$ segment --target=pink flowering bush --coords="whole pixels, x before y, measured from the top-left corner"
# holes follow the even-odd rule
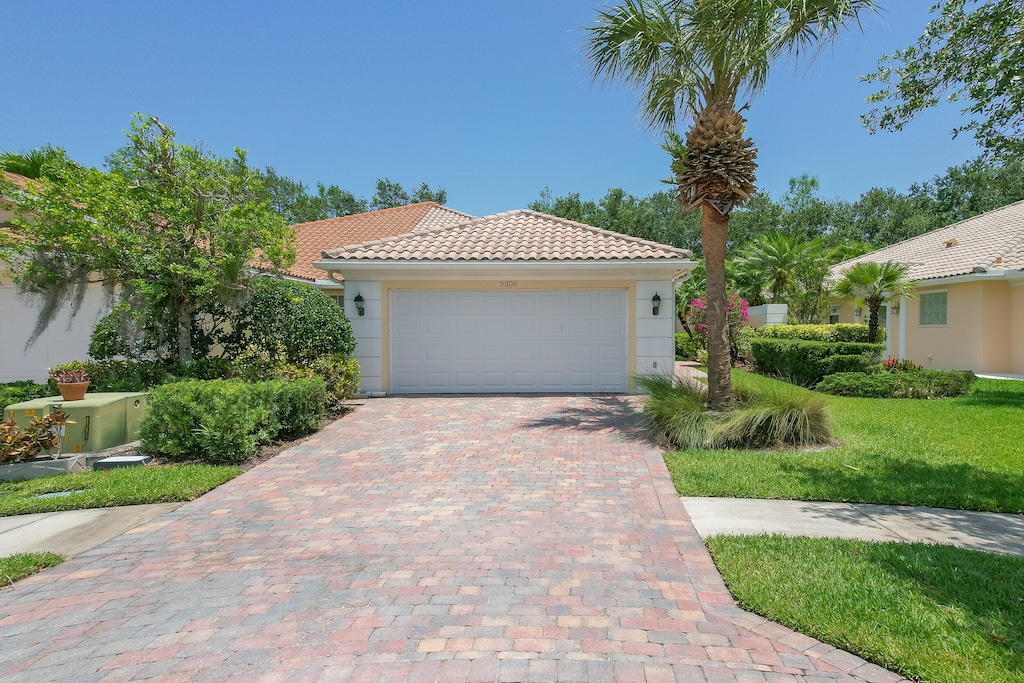
[[[740,329],[749,321],[748,304],[735,290],[729,296],[727,302],[727,319],[731,358],[734,364],[738,358],[738,343],[740,339]],[[706,296],[703,295],[691,300],[689,317],[693,325],[694,337],[702,348],[707,348],[707,331],[708,327],[706,317],[707,307]]]

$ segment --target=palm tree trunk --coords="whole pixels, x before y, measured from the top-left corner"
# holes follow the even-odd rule
[[[868,339],[869,343],[876,343],[879,325],[878,316],[881,304],[881,302],[876,302],[872,301],[868,303],[869,318],[868,333]]]
[[[728,335],[726,279],[725,274],[725,260],[729,217],[721,214],[707,202],[702,205],[701,236],[706,272],[706,293],[707,307],[706,311],[708,358],[708,386],[709,406],[710,410],[721,410],[730,407],[734,403],[731,379],[730,347]]]

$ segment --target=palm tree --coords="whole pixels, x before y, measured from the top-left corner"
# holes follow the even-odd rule
[[[874,343],[877,338],[879,309],[884,303],[893,302],[902,296],[912,296],[916,285],[905,276],[910,267],[890,261],[884,263],[868,262],[857,263],[844,272],[842,278],[837,284],[834,291],[837,296],[843,298],[854,298],[857,304],[866,306],[869,314],[869,342]]]
[[[747,284],[751,290],[747,299],[765,299],[773,303],[781,303],[797,288],[800,271],[812,251],[820,248],[820,243],[816,240],[808,242],[795,235],[787,235],[775,230],[770,230],[757,236],[752,243],[742,250],[739,257],[732,262],[737,274],[737,278]]]
[[[751,139],[743,137],[745,122],[740,113],[748,105],[737,100],[754,97],[765,88],[770,69],[782,56],[803,57],[805,52],[822,47],[874,5],[873,0],[623,0],[621,5],[600,10],[595,25],[589,28],[585,48],[593,77],[624,81],[640,91],[642,117],[651,128],[673,131],[679,113],[694,117],[684,139],[670,131],[665,145],[671,155],[681,210],[702,208],[701,237],[707,275],[709,378],[709,406],[715,410],[730,406],[732,399],[726,305],[725,257],[730,211],[745,202],[755,190],[756,150]]]

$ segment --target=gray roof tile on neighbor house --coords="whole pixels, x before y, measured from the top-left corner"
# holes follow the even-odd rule
[[[349,260],[414,260],[459,261],[516,260],[527,261],[651,259],[689,259],[693,254],[689,251],[609,231],[529,210],[519,210],[496,214],[455,225],[354,244],[323,252],[326,259]]]
[[[1014,203],[834,265],[831,270],[831,277],[836,278],[856,263],[893,261],[909,266],[908,277],[917,281],[983,272],[1024,269],[1024,200]]]

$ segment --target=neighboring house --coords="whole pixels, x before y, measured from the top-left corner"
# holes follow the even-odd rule
[[[72,316],[70,306],[66,305],[50,323],[48,327],[31,345],[27,344],[36,325],[43,297],[20,294],[0,264],[0,382],[23,380],[45,381],[48,367],[86,357],[92,329],[98,320],[109,311],[110,304],[99,283],[89,285],[76,315]],[[0,226],[13,216],[16,197],[0,197]],[[33,181],[22,176],[4,171],[4,176],[21,190],[27,190]]]
[[[72,318],[70,308],[65,306],[43,334],[28,347],[27,342],[36,323],[42,298],[21,294],[0,269],[0,382],[23,380],[44,381],[48,368],[67,361],[86,358],[93,327],[111,308],[100,284],[90,285],[78,313]],[[312,262],[319,259],[324,250],[342,245],[430,229],[449,224],[468,220],[474,217],[431,202],[427,202],[378,211],[294,225],[297,257],[294,265],[284,273],[285,277],[305,282],[322,289],[342,304],[343,282],[324,279],[323,272],[312,267]],[[12,216],[14,199],[0,197],[0,225]],[[24,191],[32,181],[21,176],[5,172],[5,176]]]
[[[892,261],[909,266],[908,276],[917,283],[916,297],[901,299],[898,306],[884,312],[889,355],[912,360],[926,367],[942,369],[968,369],[980,373],[1024,375],[1024,200],[838,264],[832,267],[831,276],[837,280],[848,267],[863,261],[883,262]],[[832,308],[829,322],[867,322],[866,312],[857,312],[850,301]]]
[[[474,216],[453,210],[433,202],[424,202],[381,210],[293,225],[296,235],[296,263],[284,273],[286,277],[311,284],[323,290],[342,305],[344,287],[343,278],[331,279],[325,277],[322,270],[315,268],[312,264],[320,259],[323,251],[343,246],[413,232],[417,232],[471,220]]]
[[[362,391],[400,393],[569,392],[629,392],[632,375],[647,372],[673,372],[674,283],[694,267],[690,252],[523,209],[470,220],[458,224],[328,249],[314,266],[345,280],[345,305],[357,342],[356,356],[362,365]],[[660,308],[654,313],[654,295],[660,297]]]

